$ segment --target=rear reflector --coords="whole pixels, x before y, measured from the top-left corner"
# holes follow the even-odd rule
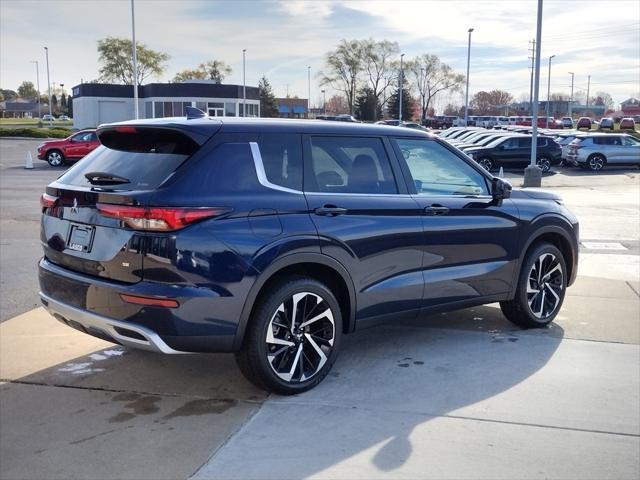
[[[164,207],[143,207],[98,203],[96,206],[99,212],[104,216],[119,219],[126,225],[132,229],[146,231],[168,231],[181,229],[189,225],[202,220],[219,216],[230,211],[229,209],[216,207],[212,208],[186,208]]]
[[[58,201],[58,197],[50,195],[46,193],[43,193],[40,199],[40,203],[42,208],[49,208],[54,207],[57,201]]]
[[[120,294],[121,299],[126,302],[136,304],[148,306],[156,306],[170,308],[176,308],[180,305],[176,300],[170,299],[163,299],[152,297],[148,297],[136,296],[125,294]]]

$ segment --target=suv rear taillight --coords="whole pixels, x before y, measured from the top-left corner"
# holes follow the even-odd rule
[[[100,213],[104,216],[121,220],[123,224],[135,230],[150,231],[169,231],[181,229],[191,224],[207,219],[217,217],[223,214],[230,212],[230,209],[218,207],[208,208],[187,208],[165,207],[143,207],[112,204],[98,203],[96,207]]]
[[[58,201],[58,197],[45,193],[44,192],[40,198],[40,204],[43,209],[50,208],[54,207],[55,206],[57,201]]]

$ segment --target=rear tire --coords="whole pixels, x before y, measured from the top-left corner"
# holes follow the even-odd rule
[[[556,316],[562,305],[566,290],[567,275],[566,264],[561,251],[553,245],[548,243],[542,243],[535,246],[527,253],[521,269],[514,300],[500,302],[501,309],[506,318],[515,324],[525,328],[539,328],[548,325]]]
[[[551,161],[546,156],[542,156],[537,159],[536,164],[542,171],[544,173],[546,173],[550,171],[551,167]]]
[[[597,172],[603,169],[606,164],[606,159],[603,155],[599,154],[594,154],[589,156],[587,160],[587,165],[590,170]]]
[[[298,394],[315,387],[326,377],[337,357],[342,333],[342,320],[339,305],[333,293],[322,283],[314,279],[298,276],[291,276],[270,287],[256,306],[250,320],[242,347],[236,354],[236,360],[241,371],[248,380],[260,388],[283,395]]]
[[[53,167],[57,167],[62,166],[65,162],[64,156],[60,150],[55,150],[55,149],[47,152],[46,158],[49,165]]]

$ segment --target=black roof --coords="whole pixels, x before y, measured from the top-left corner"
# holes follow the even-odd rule
[[[160,97],[172,97],[193,98],[197,97],[208,98],[230,98],[239,99],[243,98],[243,86],[232,84],[218,84],[203,82],[186,82],[182,83],[152,83],[138,86],[139,98]],[[133,98],[133,87],[128,85],[93,83],[84,83],[72,87],[73,98],[84,97],[104,97]],[[246,98],[250,100],[259,100],[259,91],[257,87],[246,86]]]
[[[433,137],[428,133],[420,130],[402,127],[384,125],[320,120],[306,120],[266,118],[218,117],[206,117],[186,120],[186,117],[170,117],[166,118],[135,120],[120,122],[115,124],[103,125],[100,128],[122,125],[156,126],[161,127],[183,129],[188,131],[211,135],[218,130],[229,132],[265,133],[269,132],[280,133],[286,132],[293,133],[322,134],[385,135],[391,135],[407,137]]]

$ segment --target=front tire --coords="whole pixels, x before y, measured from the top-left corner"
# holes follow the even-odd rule
[[[478,159],[477,163],[490,173],[493,168],[493,163],[491,159],[486,157]]]
[[[553,245],[548,243],[541,243],[533,248],[527,255],[522,266],[514,300],[500,302],[501,309],[506,318],[513,323],[525,328],[537,328],[546,326],[555,318],[562,305],[566,290],[567,275],[566,264],[561,251]]]
[[[326,377],[337,357],[342,333],[342,319],[339,305],[333,293],[322,283],[310,278],[292,276],[276,284],[263,295],[252,315],[243,344],[236,357],[240,369],[247,379],[260,388],[279,394],[288,395],[301,393],[315,387]]]
[[[64,156],[60,150],[52,150],[48,152],[47,153],[46,159],[50,166],[54,167],[58,167],[63,165],[65,161],[65,160]]]

